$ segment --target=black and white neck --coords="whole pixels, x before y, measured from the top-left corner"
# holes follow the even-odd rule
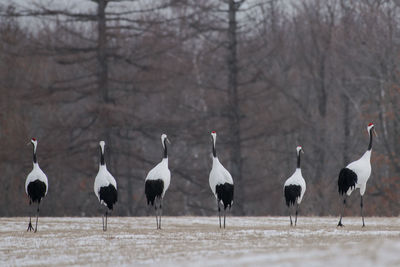
[[[212,148],[213,158],[217,158],[216,147],[216,133],[214,130],[211,134],[212,138]]]
[[[372,149],[373,138],[374,130],[374,126],[371,122],[368,126],[368,131],[370,139],[368,147],[368,151],[371,151]]]
[[[31,142],[33,146],[33,163],[34,165],[37,164],[36,147],[37,149],[37,141],[34,137],[33,139],[32,137]]]
[[[166,139],[165,138],[163,143],[164,151],[163,158],[168,158],[168,154],[167,147]]]
[[[299,146],[296,148],[297,152],[297,169],[301,169],[301,155],[300,157],[301,152],[304,153],[301,146]]]
[[[169,141],[166,134],[162,134],[161,136],[161,140],[163,147],[163,159],[167,159],[168,157],[167,141],[168,143]]]
[[[100,166],[104,166],[106,165],[105,162],[104,151],[105,143],[104,141],[100,141],[99,143],[100,149]]]
[[[297,152],[297,168],[301,169],[299,168],[301,168],[301,163],[300,154],[301,153]]]

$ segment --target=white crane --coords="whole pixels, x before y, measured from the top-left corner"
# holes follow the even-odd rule
[[[37,208],[36,225],[34,230],[31,222],[31,214],[30,217],[29,223],[27,231],[32,231],[37,232],[37,228],[40,202],[43,197],[47,195],[48,187],[48,181],[47,177],[43,171],[41,170],[37,161],[36,153],[37,145],[37,141],[35,138],[31,138],[31,143],[33,146],[33,167],[32,171],[28,175],[25,184],[25,189],[27,194],[29,198],[29,204],[37,202],[38,205]]]
[[[163,147],[163,158],[161,162],[157,164],[154,168],[150,170],[145,179],[145,193],[147,200],[147,204],[150,204],[155,207],[156,219],[157,225],[157,229],[161,229],[162,204],[164,196],[170,184],[171,175],[170,171],[168,167],[168,163],[167,142],[170,143],[168,139],[166,134],[161,134],[161,140]]]
[[[220,204],[224,205],[224,227],[225,229],[226,212],[227,206],[230,209],[233,203],[234,187],[233,180],[231,175],[219,161],[216,152],[216,131],[211,132],[212,140],[212,145],[213,159],[212,168],[209,177],[209,183],[212,191],[215,197],[216,197],[218,210],[220,229],[221,227],[221,211]]]
[[[286,204],[288,207],[290,219],[290,225],[292,226],[293,224],[290,209],[290,207],[296,205],[295,220],[295,226],[297,225],[297,221],[298,209],[299,205],[301,202],[303,197],[306,190],[306,184],[304,179],[302,175],[300,161],[300,152],[305,153],[300,145],[296,148],[297,152],[297,167],[294,173],[288,178],[284,184],[284,193]]]
[[[100,148],[100,161],[99,170],[94,183],[94,192],[101,204],[105,205],[107,208],[105,214],[102,218],[103,226],[103,231],[107,231],[107,222],[108,210],[113,210],[113,205],[118,201],[117,185],[116,181],[109,171],[107,169],[104,156],[104,150],[105,144],[104,140],[99,142]]]
[[[360,204],[361,210],[361,215],[363,224],[362,227],[365,227],[363,212],[363,196],[365,192],[366,188],[366,184],[370,176],[371,172],[371,165],[370,161],[372,148],[373,134],[377,135],[374,128],[375,128],[374,124],[369,123],[367,129],[370,139],[367,151],[363,155],[360,159],[349,164],[344,168],[340,171],[338,181],[338,189],[339,193],[343,196],[343,207],[342,211],[340,215],[340,219],[337,226],[343,227],[342,221],[342,217],[345,209],[346,199],[355,189],[359,188],[360,190],[361,200]]]

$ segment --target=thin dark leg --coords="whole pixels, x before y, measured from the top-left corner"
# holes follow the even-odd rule
[[[31,222],[31,216],[30,214],[30,218],[28,226],[27,231],[33,231],[34,230]]]
[[[154,203],[155,209],[156,219],[157,229],[159,229],[159,222],[158,217],[157,202],[157,196]]]
[[[36,233],[37,231],[38,220],[39,212],[39,208],[40,202],[38,202],[37,213],[36,219],[36,223],[34,232]]]
[[[224,207],[224,230],[225,228],[226,214],[226,209]]]
[[[342,211],[340,215],[340,219],[337,226],[339,227],[343,227],[344,225],[342,223],[342,217],[345,209],[346,199],[346,195],[343,200],[343,206]]]
[[[28,226],[27,231],[33,231],[34,230],[31,222],[31,214],[32,216],[31,212],[31,210],[29,216],[30,214],[30,218]],[[29,205],[32,205],[30,204],[32,203],[30,199]]]
[[[108,224],[107,220],[108,212],[107,210],[105,214],[106,215],[105,218],[105,231],[107,231],[107,222]]]
[[[105,231],[105,225],[104,222],[105,224],[104,217],[104,213],[102,216],[102,223],[103,231]]]
[[[294,226],[293,225],[291,214],[291,210],[290,207],[288,207],[288,211],[290,219],[290,226]]]
[[[222,228],[221,223],[221,219],[220,208],[220,204],[218,200],[217,199],[218,210],[219,220],[219,224],[220,228]]]
[[[160,198],[160,201],[159,214],[160,212],[159,217],[159,229],[161,229],[161,224],[162,210],[162,198]]]
[[[107,231],[107,210],[103,216],[103,231]]]
[[[364,219],[363,212],[363,196],[361,196],[361,204],[360,202],[361,212],[362,220],[363,224],[362,227],[365,227]]]
[[[296,227],[297,223],[298,209],[299,205],[297,203],[296,205],[295,219],[295,225]]]

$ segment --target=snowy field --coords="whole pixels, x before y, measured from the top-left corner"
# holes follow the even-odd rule
[[[40,218],[37,233],[26,232],[28,218],[0,218],[0,258],[1,266],[43,266],[92,265],[108,266],[112,265],[188,266],[219,266],[348,266],[400,266],[400,218],[366,218],[366,228],[361,229],[361,219],[344,217],[343,222],[346,226],[342,229],[336,229],[337,218],[325,217],[300,217],[298,227],[290,229],[287,217],[227,217],[227,229],[219,230],[217,217],[163,217],[163,230],[156,230],[155,217],[109,217],[107,233],[102,231],[101,218]]]

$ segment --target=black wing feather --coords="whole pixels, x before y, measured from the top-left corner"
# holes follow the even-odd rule
[[[353,171],[347,168],[343,168],[340,172],[339,174],[338,185],[338,190],[341,195],[344,195],[350,188],[353,189],[354,189],[358,180],[357,174]]]

